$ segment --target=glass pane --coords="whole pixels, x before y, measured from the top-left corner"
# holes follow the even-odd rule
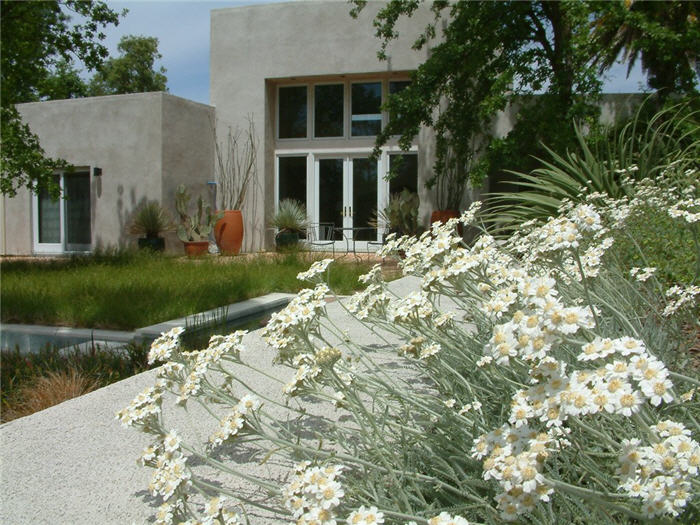
[[[338,84],[334,85],[319,85],[315,86],[315,137],[341,137],[344,135],[343,128],[343,116],[344,88],[343,84]]]
[[[404,154],[402,155],[390,155],[390,166],[391,170],[397,169],[397,173],[395,177],[390,180],[390,194],[402,193],[403,189],[407,189],[414,193],[418,193],[418,179],[417,158],[417,154]],[[398,163],[398,169],[396,161],[401,158],[402,162]]]
[[[91,245],[90,190],[90,176],[86,173],[80,173],[78,174],[67,174],[64,176],[65,204],[65,210],[66,244],[83,245]]]
[[[369,228],[371,220],[377,207],[377,162],[369,159],[353,159],[353,228]],[[354,231],[354,240],[376,240],[376,229]]]
[[[279,200],[288,199],[294,199],[306,205],[306,157],[279,157]]]
[[[343,227],[343,159],[321,159],[319,162],[319,194],[320,198],[319,207],[319,222],[329,223],[333,223],[335,227]],[[342,235],[338,232],[335,237],[338,240],[342,240]]]
[[[61,243],[60,232],[60,199],[52,200],[47,189],[41,189],[38,198],[38,223],[39,243]],[[59,176],[55,176],[55,181],[58,185]]]
[[[307,135],[307,86],[296,86],[294,87],[281,87],[279,90],[279,138],[305,138]]]
[[[398,93],[404,89],[409,85],[410,85],[410,81],[390,81],[389,84],[389,92],[390,94],[394,94]]]
[[[381,82],[374,82],[372,83],[358,83],[352,85],[352,136],[370,136],[378,134],[381,129]]]

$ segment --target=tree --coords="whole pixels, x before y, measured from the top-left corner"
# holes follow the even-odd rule
[[[56,0],[39,2],[0,2],[0,115],[1,119],[0,178],[0,192],[13,197],[19,188],[25,186],[35,192],[44,187],[50,189],[55,196],[59,191],[51,177],[55,170],[66,165],[64,161],[46,158],[35,134],[22,122],[14,104],[39,100],[49,89],[51,75],[61,71],[61,60],[70,63],[74,57],[90,69],[95,69],[108,55],[108,50],[99,42],[105,38],[99,29],[111,24],[118,24],[119,16],[102,1]],[[85,22],[71,26],[68,11],[85,17]]]
[[[154,37],[128,35],[121,38],[118,48],[120,56],[106,60],[91,81],[89,91],[91,95],[101,95],[159,91],[167,91],[167,78],[164,74],[167,70],[162,66],[158,70],[154,69],[156,60],[163,57],[158,51],[158,39]]]
[[[594,119],[597,115],[596,101],[601,85],[595,70],[590,64],[588,8],[579,2],[515,2],[465,1],[453,3],[440,0],[432,4],[433,19],[415,41],[413,48],[419,49],[431,44],[431,55],[415,72],[408,88],[389,97],[385,106],[390,116],[389,123],[377,138],[377,147],[386,143],[392,135],[400,135],[399,144],[406,149],[421,126],[433,126],[437,136],[437,161],[432,184],[449,170],[458,170],[478,185],[487,173],[496,173],[516,159],[522,161],[537,151],[542,141],[554,147],[567,143],[574,138],[573,119]],[[387,46],[397,35],[396,24],[400,17],[413,15],[421,3],[416,0],[391,0],[373,20],[377,36],[383,40],[378,56],[383,57]],[[520,116],[514,130],[504,139],[492,140],[484,135],[497,111],[505,109],[510,102],[520,105]],[[353,0],[355,6],[351,14],[355,15],[366,4],[366,0]],[[434,40],[440,20],[443,24],[441,40]],[[533,97],[538,92],[546,96]]]
[[[38,92],[41,100],[56,100],[85,97],[88,93],[88,87],[84,80],[80,77],[79,71],[75,68],[71,62],[61,58],[56,64],[54,68],[41,82],[38,87]]]
[[[691,94],[696,92],[697,76],[695,69],[700,42],[700,27],[696,2],[677,1],[657,2],[628,1],[624,2],[602,2],[593,4],[595,20],[593,34],[596,44],[595,61],[601,73],[608,69],[622,56],[622,60],[628,63],[628,74],[638,59],[648,76],[648,84],[664,98],[673,93]]]

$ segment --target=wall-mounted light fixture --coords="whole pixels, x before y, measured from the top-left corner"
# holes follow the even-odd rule
[[[98,167],[93,167],[93,176],[97,177],[102,175],[102,168]]]

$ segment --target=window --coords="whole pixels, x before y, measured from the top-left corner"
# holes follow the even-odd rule
[[[295,156],[293,157],[279,157],[278,196],[278,200],[289,199],[293,199],[298,201],[305,205],[307,200],[306,193],[307,184],[306,181],[306,156]]]
[[[351,136],[370,136],[377,135],[381,130],[382,117],[381,112],[382,90],[382,82],[369,82],[367,83],[356,83],[352,84],[352,97],[351,104],[352,108],[351,131]]]
[[[306,138],[307,134],[307,86],[295,86],[291,87],[279,87],[279,138]]]
[[[410,81],[390,81],[389,84],[389,94],[395,94],[400,92],[404,89],[410,85]]]
[[[344,84],[332,84],[330,85],[316,85],[314,92],[314,136],[319,138],[326,137],[342,137],[344,134]]]
[[[58,253],[74,251],[89,251],[91,243],[91,213],[90,176],[88,171],[80,172],[56,174],[56,181],[61,189],[62,195],[60,199],[53,200],[46,189],[42,189],[34,198],[34,251],[40,253]]]
[[[401,193],[405,188],[414,193],[418,192],[418,177],[417,154],[393,154],[389,156],[390,162],[390,172],[393,173],[396,169],[396,175],[390,180],[389,187],[390,195]],[[400,162],[396,162],[400,159]]]

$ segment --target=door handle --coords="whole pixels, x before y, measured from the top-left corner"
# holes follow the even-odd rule
[[[347,215],[347,208],[345,205],[343,208],[343,215],[341,216],[346,217]]]

